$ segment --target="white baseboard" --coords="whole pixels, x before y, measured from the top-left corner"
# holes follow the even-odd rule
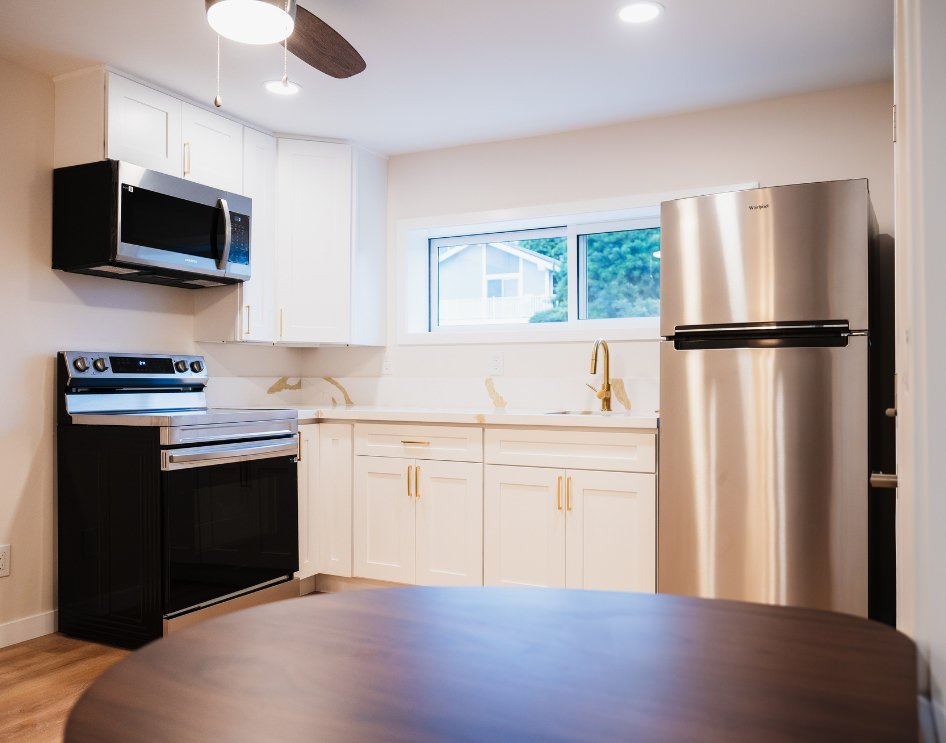
[[[0,648],[15,644],[55,632],[57,628],[57,612],[54,610],[0,624]]]

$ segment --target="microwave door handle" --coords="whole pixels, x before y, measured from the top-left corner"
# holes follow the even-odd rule
[[[217,208],[222,211],[224,222],[224,243],[223,250],[217,260],[217,268],[222,271],[226,270],[229,259],[230,248],[231,246],[232,228],[229,207],[226,199],[220,198],[217,202]]]

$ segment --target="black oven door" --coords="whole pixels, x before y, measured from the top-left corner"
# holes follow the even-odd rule
[[[164,616],[173,615],[221,600],[234,594],[291,577],[298,568],[298,491],[295,455],[268,458],[211,460],[201,466],[189,459],[197,449],[178,449],[173,456],[184,461],[163,469],[164,527]]]

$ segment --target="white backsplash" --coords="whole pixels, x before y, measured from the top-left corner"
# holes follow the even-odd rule
[[[407,407],[453,409],[499,409],[544,411],[570,409],[599,409],[600,403],[585,383],[600,384],[600,379],[588,375],[574,378],[481,377],[421,378],[389,377],[316,377],[294,378],[252,377],[214,377],[207,389],[209,403],[214,406],[303,406],[324,407],[345,406],[347,397],[352,404],[386,407]],[[656,377],[614,377],[611,383],[616,387],[612,405],[615,410],[628,409],[617,392],[623,382],[632,413],[651,414],[659,405],[658,383]],[[491,381],[492,395],[487,382]]]

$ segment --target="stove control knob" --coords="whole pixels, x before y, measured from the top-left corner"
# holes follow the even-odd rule
[[[190,367],[193,373],[198,374],[202,372],[204,368],[203,362],[197,360],[190,362]]]
[[[174,363],[174,367],[178,373],[185,373],[188,368],[188,364],[186,360],[181,359]]]
[[[84,372],[88,370],[89,366],[88,360],[84,357],[77,357],[73,362],[73,367],[79,372]]]
[[[108,370],[108,364],[104,358],[98,358],[93,361],[93,367],[96,371],[101,372]]]

